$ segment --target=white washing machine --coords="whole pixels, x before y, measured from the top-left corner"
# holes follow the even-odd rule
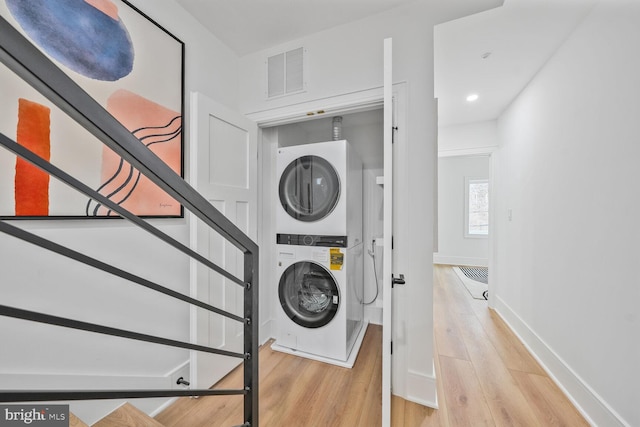
[[[278,148],[277,154],[278,200],[276,211],[276,232],[309,235],[347,236],[348,246],[354,246],[362,241],[362,164],[357,154],[346,140],[340,140]]]
[[[273,349],[350,368],[355,361],[364,335],[363,282],[362,277],[363,247],[362,243],[350,248],[331,246],[331,236],[315,236],[314,243],[326,246],[308,246],[295,244],[285,245],[277,244],[277,268],[278,286],[275,319],[275,342],[272,346]]]

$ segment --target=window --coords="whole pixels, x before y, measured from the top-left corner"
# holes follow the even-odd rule
[[[488,179],[467,178],[465,180],[465,237],[487,237],[489,226],[489,186]]]

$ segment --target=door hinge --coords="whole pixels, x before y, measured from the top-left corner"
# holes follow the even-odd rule
[[[395,143],[395,139],[396,131],[398,131],[398,127],[396,126],[392,126],[392,144]]]
[[[392,342],[391,340],[390,345],[391,354],[393,354],[393,340]]]

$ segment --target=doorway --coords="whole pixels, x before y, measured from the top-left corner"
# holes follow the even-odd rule
[[[393,84],[385,82],[385,87],[376,88],[262,112],[249,115],[261,128],[261,141],[259,149],[260,161],[258,175],[262,177],[259,204],[262,211],[259,217],[259,240],[261,247],[261,274],[264,292],[261,298],[261,334],[264,338],[272,335],[274,311],[278,306],[274,299],[275,292],[269,290],[269,283],[275,287],[272,268],[276,260],[276,254],[272,251],[274,242],[276,204],[278,199],[276,170],[274,166],[279,142],[279,128],[284,125],[299,124],[321,118],[329,118],[384,109],[383,119],[387,126],[382,125],[384,160],[384,170],[389,170],[388,177],[396,177],[397,165],[408,163],[407,136],[405,119],[406,109],[406,81]],[[383,414],[390,415],[390,389],[398,384],[397,390],[405,390],[405,375],[391,376],[392,365],[395,372],[402,373],[407,371],[407,357],[403,339],[397,342],[401,344],[394,348],[394,357],[391,359],[391,340],[396,330],[389,325],[387,338],[383,337],[383,363],[383,378],[388,378],[383,394]],[[374,295],[376,299],[383,298],[385,309],[373,306],[372,310],[386,313],[381,323],[391,325],[391,273],[404,253],[404,233],[400,233],[402,238],[396,240],[396,249],[391,257],[391,246],[393,239],[385,237],[381,243],[384,248],[384,274],[379,279],[380,295]],[[392,194],[397,190],[406,198],[407,177],[405,169],[398,172],[398,179],[385,180],[374,171],[376,188],[384,189],[384,211],[392,210],[393,214],[384,214],[385,221],[384,234],[390,236],[398,223],[406,224],[407,211],[391,207]],[[363,159],[366,164],[369,151],[363,151]],[[394,309],[396,318],[403,315]],[[375,324],[374,315],[367,317]],[[371,149],[371,137],[366,141]],[[377,220],[383,217],[381,209]],[[393,227],[388,226],[393,217]],[[374,192],[370,200],[377,198]],[[326,132],[321,139],[327,140]],[[435,402],[435,396],[428,402]],[[348,132],[345,137],[350,138]]]
[[[381,262],[375,260],[377,272],[374,268],[374,256],[376,256],[376,241],[382,236],[383,218],[382,214],[383,192],[379,177],[383,175],[383,111],[380,105],[374,105],[359,111],[348,112],[339,114],[342,119],[342,138],[348,140],[363,162],[362,180],[363,184],[363,239],[365,251],[364,260],[364,295],[358,295],[360,300],[371,303],[365,306],[365,322],[382,325],[382,285],[375,277],[380,276]],[[259,216],[261,235],[262,260],[261,265],[266,267],[261,273],[264,294],[272,297],[261,302],[262,312],[260,317],[266,320],[261,331],[261,336],[266,337],[273,336],[273,326],[270,321],[274,316],[274,311],[278,306],[277,291],[274,287],[278,280],[274,269],[270,268],[276,261],[273,255],[276,251],[274,205],[278,200],[278,178],[275,171],[275,157],[277,148],[331,141],[333,129],[332,123],[334,115],[324,115],[316,118],[303,120],[262,128],[262,142],[260,146],[262,161],[259,173],[262,178],[262,200],[258,201],[263,211]]]
[[[459,155],[453,156],[441,155],[438,160],[438,249],[434,256],[434,264],[452,265],[460,282],[474,299],[488,300],[488,271],[490,255],[489,235],[490,225],[490,157],[487,153],[479,155]]]

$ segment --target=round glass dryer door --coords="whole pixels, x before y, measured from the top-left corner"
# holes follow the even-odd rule
[[[336,205],[340,196],[340,179],[334,167],[322,157],[310,155],[298,158],[289,164],[282,173],[279,185],[279,197],[284,210],[292,217],[301,221],[311,222],[321,220],[332,212]]]
[[[308,328],[317,328],[328,324],[336,314],[339,302],[339,295],[337,283],[329,271],[320,265],[312,262],[302,261],[290,265],[285,271],[280,279],[279,286],[279,298],[282,307],[289,318],[299,325]]]

